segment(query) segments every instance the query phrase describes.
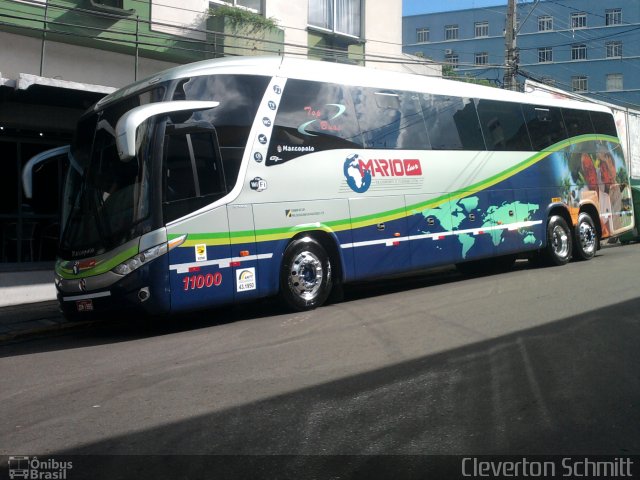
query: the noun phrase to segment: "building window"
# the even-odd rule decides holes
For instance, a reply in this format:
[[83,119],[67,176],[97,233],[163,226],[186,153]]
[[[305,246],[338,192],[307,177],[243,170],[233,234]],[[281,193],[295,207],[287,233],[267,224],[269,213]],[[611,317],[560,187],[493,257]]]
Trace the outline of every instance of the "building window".
[[549,63],[553,61],[553,52],[551,47],[544,47],[538,49],[538,62],[541,63]]
[[582,12],[578,12],[580,13],[572,13],[571,16],[571,28],[573,29],[586,28],[587,26],[587,17],[586,13]]
[[448,25],[446,26],[445,27],[445,40],[456,40],[458,39],[459,31],[458,25]]
[[619,73],[612,74],[606,74],[606,91],[619,91],[623,90],[623,74]]
[[551,16],[545,15],[546,16],[542,16],[538,17],[538,31],[541,32],[548,31],[552,31],[553,29],[553,19]]
[[123,0],[93,0],[93,4],[101,5],[102,6],[111,7],[119,9],[123,9]]
[[582,44],[577,44],[579,45],[572,45],[571,50],[571,60],[586,60],[587,58],[587,49],[586,45]]
[[475,53],[475,65],[487,65],[488,63],[488,53],[486,52],[481,52],[479,53]]
[[417,43],[426,43],[430,41],[429,34],[430,36],[430,32],[428,28],[420,28],[416,30],[416,39]]
[[612,41],[606,43],[606,58],[622,58],[622,41]]
[[452,53],[447,53],[445,56],[445,62],[449,65],[455,68],[458,66],[459,62],[459,58],[458,54]]
[[606,19],[606,26],[614,25],[618,25],[622,24],[622,11],[619,7],[615,9],[608,9],[605,11]]
[[308,0],[308,22],[310,26],[320,28],[334,33],[352,36],[360,38],[361,32],[361,12],[362,0]]
[[261,14],[261,0],[210,0],[210,3],[215,5],[228,5],[236,7],[241,7]]
[[480,22],[476,22],[475,25],[475,36],[476,38],[481,37],[488,37],[489,35],[489,25],[488,21],[484,21]]
[[575,92],[586,92],[588,88],[588,80],[586,76],[573,76],[572,79],[572,90]]

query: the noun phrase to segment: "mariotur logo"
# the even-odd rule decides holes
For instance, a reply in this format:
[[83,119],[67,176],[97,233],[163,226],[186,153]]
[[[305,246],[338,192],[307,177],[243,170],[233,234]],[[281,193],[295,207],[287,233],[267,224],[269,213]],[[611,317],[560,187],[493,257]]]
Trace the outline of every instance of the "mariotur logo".
[[418,176],[422,175],[422,169],[420,160],[416,159],[394,159],[390,160],[384,159],[372,159],[365,161],[359,159],[359,166],[360,170],[367,170],[371,172],[372,176],[390,177],[413,176]]
[[357,153],[348,157],[345,161],[343,167],[343,172],[349,187],[357,193],[363,193],[367,191],[371,185],[373,178],[398,177],[422,176],[422,166],[419,159],[373,159],[363,160]]

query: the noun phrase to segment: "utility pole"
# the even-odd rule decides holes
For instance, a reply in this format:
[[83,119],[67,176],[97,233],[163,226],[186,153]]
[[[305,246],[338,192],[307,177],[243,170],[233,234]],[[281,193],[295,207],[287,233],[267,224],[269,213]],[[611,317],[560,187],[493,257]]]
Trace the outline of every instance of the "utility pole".
[[508,4],[505,31],[505,70],[503,78],[504,89],[513,90],[518,90],[518,84],[516,79],[516,75],[518,66],[518,57],[516,41],[516,0],[508,0]]

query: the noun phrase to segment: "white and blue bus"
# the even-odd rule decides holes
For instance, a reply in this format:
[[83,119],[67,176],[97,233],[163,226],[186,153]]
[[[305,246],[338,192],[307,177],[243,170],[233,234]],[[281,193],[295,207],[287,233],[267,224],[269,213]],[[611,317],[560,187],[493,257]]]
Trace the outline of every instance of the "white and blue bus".
[[553,265],[563,265],[572,258],[586,260],[594,256],[601,240],[633,228],[633,216],[627,169],[611,112],[605,107],[588,103],[544,98],[470,84],[350,66],[286,58],[254,57],[205,61],[168,70],[106,96],[81,118],[69,153],[70,165],[64,191],[61,235],[56,271],[56,285],[62,310],[70,315],[129,307],[157,314],[205,308],[279,294],[292,309],[303,310],[321,306],[333,290],[348,282],[447,264],[470,266],[490,262],[508,265],[523,253]]

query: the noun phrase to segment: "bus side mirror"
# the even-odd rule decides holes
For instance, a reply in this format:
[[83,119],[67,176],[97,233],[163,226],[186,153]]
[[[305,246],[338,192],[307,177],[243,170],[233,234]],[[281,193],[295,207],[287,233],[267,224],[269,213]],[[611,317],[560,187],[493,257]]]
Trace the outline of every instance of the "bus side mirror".
[[29,199],[33,198],[33,172],[36,166],[52,158],[62,155],[68,155],[70,150],[70,145],[64,145],[66,146],[57,147],[40,153],[30,158],[23,168],[22,172],[23,192],[25,197]]
[[119,157],[122,161],[126,161],[134,157],[136,152],[136,135],[137,129],[144,121],[153,116],[166,114],[174,112],[203,110],[213,108],[218,106],[220,102],[210,101],[181,101],[162,102],[147,104],[134,108],[123,115],[118,121],[116,125],[116,145]]

